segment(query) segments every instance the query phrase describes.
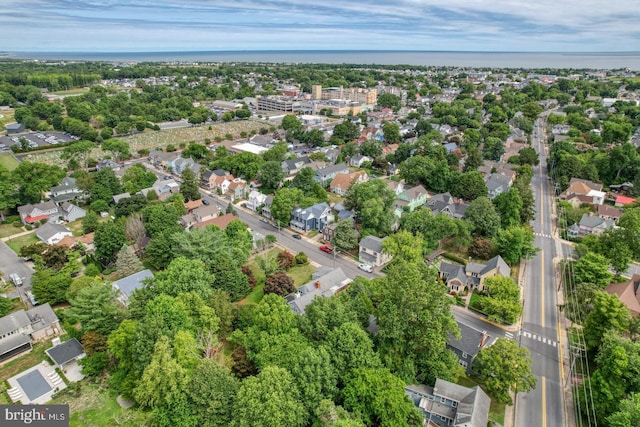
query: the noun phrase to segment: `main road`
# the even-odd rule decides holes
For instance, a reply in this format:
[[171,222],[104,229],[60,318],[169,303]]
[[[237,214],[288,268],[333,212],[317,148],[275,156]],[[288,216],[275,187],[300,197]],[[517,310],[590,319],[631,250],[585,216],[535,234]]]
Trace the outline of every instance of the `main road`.
[[546,169],[546,155],[544,143],[545,127],[545,118],[540,118],[536,121],[531,143],[539,154],[540,164],[534,168],[534,175],[531,183],[536,203],[536,219],[531,223],[534,233],[534,244],[541,250],[531,259],[526,261],[520,277],[524,299],[520,332],[516,338],[522,346],[530,350],[532,361],[532,370],[538,381],[536,389],[527,393],[516,393],[515,426],[540,427],[565,426],[569,423],[565,413],[563,390],[565,373],[562,364],[562,340],[556,300],[557,285],[555,264],[558,258],[563,256],[560,242],[553,238],[555,227],[553,209],[555,196]]

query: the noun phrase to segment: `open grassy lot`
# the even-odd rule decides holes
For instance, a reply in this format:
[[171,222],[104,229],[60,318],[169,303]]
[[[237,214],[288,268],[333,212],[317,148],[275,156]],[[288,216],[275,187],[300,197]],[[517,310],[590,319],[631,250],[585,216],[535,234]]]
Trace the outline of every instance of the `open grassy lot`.
[[5,243],[17,254],[19,254],[20,249],[24,246],[34,243],[36,243],[40,241],[34,232],[28,234],[10,239]]
[[0,130],[4,130],[4,125],[15,122],[14,115],[14,109],[10,108],[6,108],[2,107],[1,109],[0,107]]
[[149,425],[149,414],[145,413],[134,408],[121,408],[117,402],[115,393],[99,385],[84,381],[66,389],[57,395],[50,403],[55,404],[68,404],[70,411],[70,427],[90,427],[127,426],[144,426]]
[[9,153],[0,155],[0,165],[1,165],[5,167],[10,171],[16,169],[20,162],[12,155],[14,154],[7,154]]
[[[505,409],[506,405],[497,401],[495,398],[491,398],[491,403],[489,415],[489,420],[499,424],[500,425],[504,425]],[[486,393],[486,388],[480,384],[474,379],[466,376],[465,376],[458,379],[457,384],[467,387],[473,387],[479,385]]]

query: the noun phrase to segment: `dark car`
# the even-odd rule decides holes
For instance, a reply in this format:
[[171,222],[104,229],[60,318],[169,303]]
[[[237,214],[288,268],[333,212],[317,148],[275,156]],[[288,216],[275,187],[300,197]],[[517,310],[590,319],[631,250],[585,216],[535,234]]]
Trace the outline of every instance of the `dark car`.
[[292,236],[294,239],[301,240],[302,236],[299,234],[293,234],[293,236]]
[[203,206],[204,205],[208,205],[210,204],[209,200],[206,199],[202,199]]

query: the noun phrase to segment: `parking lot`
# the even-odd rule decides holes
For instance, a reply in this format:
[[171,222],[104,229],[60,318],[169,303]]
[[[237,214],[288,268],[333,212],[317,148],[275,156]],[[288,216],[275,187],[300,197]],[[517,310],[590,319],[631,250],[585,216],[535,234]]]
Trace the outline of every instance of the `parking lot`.
[[47,146],[53,146],[75,140],[79,140],[79,138],[62,132],[54,131],[49,131],[45,132],[33,132],[17,134],[13,134],[5,136],[0,136],[0,151],[8,151],[12,145],[16,145],[21,146],[23,137],[28,147],[33,148]]

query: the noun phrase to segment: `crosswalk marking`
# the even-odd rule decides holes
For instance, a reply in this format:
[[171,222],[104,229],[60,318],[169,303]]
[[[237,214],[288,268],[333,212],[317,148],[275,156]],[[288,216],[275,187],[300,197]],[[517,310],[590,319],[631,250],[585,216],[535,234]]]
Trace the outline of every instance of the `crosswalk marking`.
[[509,338],[513,338],[513,334],[509,332],[505,332],[505,337]]
[[552,237],[551,235],[537,232],[532,233],[536,236],[549,238],[553,238]]
[[[525,331],[519,331],[518,334],[531,339],[535,341],[541,342],[545,344],[549,345],[553,347],[557,347],[557,341],[555,341],[550,338],[545,337]],[[512,335],[512,334],[506,331],[505,336],[511,339]]]

